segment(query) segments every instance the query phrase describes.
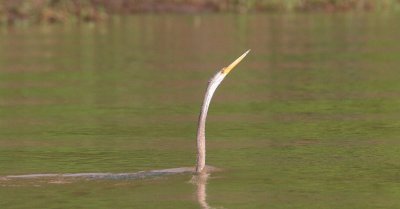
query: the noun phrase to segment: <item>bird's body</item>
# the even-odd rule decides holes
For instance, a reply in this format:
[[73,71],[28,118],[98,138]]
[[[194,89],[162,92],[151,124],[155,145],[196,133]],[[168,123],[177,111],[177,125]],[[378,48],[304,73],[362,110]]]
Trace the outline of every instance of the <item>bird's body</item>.
[[148,177],[185,173],[191,173],[204,174],[207,172],[216,171],[220,169],[214,167],[205,165],[206,150],[205,133],[205,126],[208,109],[213,95],[215,91],[228,73],[251,51],[249,50],[242,55],[233,62],[233,63],[219,71],[211,78],[208,84],[203,103],[201,109],[198,122],[197,139],[197,163],[195,168],[191,167],[186,167],[166,169],[159,170],[143,171],[132,173],[80,173],[54,174],[38,174],[16,175],[0,176],[0,180],[19,179],[47,178],[51,179],[80,178],[103,179],[140,179]]

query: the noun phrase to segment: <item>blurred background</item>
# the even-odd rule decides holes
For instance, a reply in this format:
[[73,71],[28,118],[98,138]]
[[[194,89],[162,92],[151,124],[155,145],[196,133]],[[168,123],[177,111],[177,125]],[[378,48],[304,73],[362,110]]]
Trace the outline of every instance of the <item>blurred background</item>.
[[206,208],[195,196],[195,185],[189,183],[190,174],[132,181],[124,180],[80,181],[2,180],[1,176],[37,173],[128,172],[195,165],[195,140],[198,115],[208,79],[217,71],[231,62],[249,48],[253,51],[231,72],[218,89],[211,104],[207,124],[207,164],[221,168],[222,172],[212,173],[207,183],[206,200],[211,207],[222,208],[400,208],[399,193],[400,143],[400,41],[400,0],[205,0],[28,0],[0,0],[0,209],[1,208]]
[[400,8],[400,4],[398,0],[296,0],[111,0],[9,0],[0,0],[0,22],[4,24],[12,24],[16,21],[25,20],[35,22],[48,22],[85,21],[97,21],[102,20],[111,15],[122,15],[142,13],[184,13],[188,14],[199,13],[265,13],[288,12],[323,12],[323,13],[356,11],[360,12],[371,11],[398,11]]

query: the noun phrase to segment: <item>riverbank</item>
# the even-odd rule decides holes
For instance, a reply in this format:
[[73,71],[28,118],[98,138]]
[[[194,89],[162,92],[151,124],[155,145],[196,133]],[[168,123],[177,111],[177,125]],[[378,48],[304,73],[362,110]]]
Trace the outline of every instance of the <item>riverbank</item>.
[[32,0],[28,1],[18,0],[2,0],[0,3],[0,23],[11,25],[18,21],[43,22],[51,23],[71,21],[101,21],[111,15],[142,13],[218,13],[222,12],[239,13],[260,13],[283,12],[324,12],[328,13],[337,12],[360,11],[377,11],[381,10],[400,11],[400,1],[394,0],[384,0],[380,1],[372,0],[288,0],[284,1],[272,0],[166,0],[82,0]]

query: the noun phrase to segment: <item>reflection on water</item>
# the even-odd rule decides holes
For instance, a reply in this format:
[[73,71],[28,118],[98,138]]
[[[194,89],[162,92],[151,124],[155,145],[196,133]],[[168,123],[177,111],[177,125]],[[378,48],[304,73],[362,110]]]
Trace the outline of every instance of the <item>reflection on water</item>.
[[201,173],[197,175],[192,176],[191,182],[197,186],[196,193],[196,197],[198,202],[202,209],[209,209],[213,208],[208,205],[206,197],[207,197],[206,191],[207,183],[210,174],[206,173]]
[[[119,181],[116,185],[128,184],[134,182],[131,180],[143,181],[146,179],[175,174],[193,173],[193,168],[172,168],[174,169],[169,169],[149,171],[145,171],[134,173],[87,173],[65,174],[36,174],[20,175],[0,176],[0,187],[24,187],[29,186],[38,187],[42,187],[49,184],[63,184],[80,183],[84,180],[96,180],[101,183],[105,183],[98,180],[114,180]],[[217,208],[209,205],[207,201],[207,185],[210,173],[205,173],[196,174],[192,176],[190,183],[196,186],[195,195],[194,193],[195,198],[202,209],[213,209]],[[219,206],[218,209],[223,209],[224,207]]]

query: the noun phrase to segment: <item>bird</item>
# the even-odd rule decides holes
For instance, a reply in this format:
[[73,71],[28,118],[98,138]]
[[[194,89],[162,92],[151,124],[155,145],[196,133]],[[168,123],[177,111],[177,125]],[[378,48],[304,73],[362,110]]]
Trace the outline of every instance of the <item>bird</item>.
[[206,171],[205,166],[206,166],[205,162],[206,158],[206,145],[205,132],[206,120],[209,107],[212,98],[216,90],[221,83],[230,71],[239,64],[250,51],[251,50],[247,50],[247,51],[226,67],[223,68],[216,73],[209,81],[206,90],[203,102],[201,108],[198,120],[197,137],[197,156],[196,167],[195,172],[198,174]]
[[206,166],[205,161],[206,157],[205,136],[205,129],[207,114],[211,100],[217,88],[231,70],[239,64],[250,51],[249,49],[247,51],[226,67],[225,67],[220,70],[209,80],[202,105],[198,120],[197,137],[197,159],[195,168],[191,167],[185,167],[156,170],[144,171],[129,173],[67,173],[63,174],[51,173],[28,174],[22,175],[16,175],[0,176],[0,180],[21,179],[47,178],[52,179],[82,178],[93,179],[142,179],[146,177],[152,177],[166,175],[189,173],[197,174],[192,182],[199,182],[199,189],[201,196],[200,200],[204,205],[205,197],[203,194],[205,189],[203,188],[207,178],[208,172],[219,170],[217,168],[210,166]]

